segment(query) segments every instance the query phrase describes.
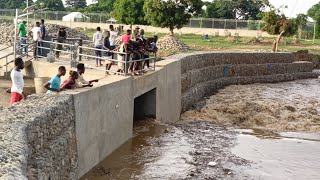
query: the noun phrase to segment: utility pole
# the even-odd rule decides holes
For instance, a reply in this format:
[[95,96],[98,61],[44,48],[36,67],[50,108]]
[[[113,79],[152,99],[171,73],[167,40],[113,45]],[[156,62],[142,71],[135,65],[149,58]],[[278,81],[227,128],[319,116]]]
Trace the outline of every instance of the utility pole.
[[[29,7],[28,9],[29,5],[29,0],[26,1],[27,14],[29,13]],[[28,14],[27,16],[27,24],[26,29],[28,33],[28,29],[27,29],[29,22],[29,15]]]

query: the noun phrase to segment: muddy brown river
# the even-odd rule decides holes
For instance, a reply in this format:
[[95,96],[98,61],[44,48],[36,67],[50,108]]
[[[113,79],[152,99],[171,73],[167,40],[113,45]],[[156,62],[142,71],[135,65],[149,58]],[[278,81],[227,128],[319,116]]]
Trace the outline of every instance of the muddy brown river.
[[135,122],[132,139],[115,151],[82,178],[90,180],[115,179],[259,179],[274,180],[293,179],[316,180],[320,179],[320,123],[319,119],[320,103],[320,81],[316,79],[274,84],[258,84],[242,86],[229,86],[213,96],[204,98],[202,102],[195,104],[192,110],[185,112],[182,116],[182,120],[174,124],[163,124],[152,119]]

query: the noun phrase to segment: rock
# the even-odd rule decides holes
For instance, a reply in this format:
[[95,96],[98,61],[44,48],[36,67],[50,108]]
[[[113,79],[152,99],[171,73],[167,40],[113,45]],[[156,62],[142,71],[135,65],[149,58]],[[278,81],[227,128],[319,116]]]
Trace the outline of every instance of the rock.
[[168,35],[166,35],[157,42],[157,44],[158,48],[162,50],[177,51],[185,51],[189,50],[189,47],[186,45],[184,43],[174,36]]
[[213,167],[217,165],[217,163],[215,162],[210,162],[209,161],[208,166]]

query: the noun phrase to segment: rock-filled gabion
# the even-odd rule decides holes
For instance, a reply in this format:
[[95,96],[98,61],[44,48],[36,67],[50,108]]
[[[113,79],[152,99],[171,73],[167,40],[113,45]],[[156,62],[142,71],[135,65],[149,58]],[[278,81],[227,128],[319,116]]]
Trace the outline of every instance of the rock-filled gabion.
[[[0,44],[4,44],[8,46],[12,46],[13,45],[14,31],[14,24],[12,23],[4,23],[0,24]],[[80,38],[84,40],[89,40],[89,37],[83,33],[77,30],[71,28],[65,27],[68,35],[68,38]],[[60,26],[61,28],[62,26],[54,24],[46,24],[46,33],[47,37],[57,37],[57,33]],[[28,26],[28,30],[31,30],[33,26],[31,24],[29,25]],[[33,39],[29,38],[30,41],[28,42],[32,42],[32,40]]]
[[157,47],[162,50],[177,51],[185,51],[189,50],[189,47],[186,45],[184,43],[174,36],[168,35],[166,35],[157,42]]

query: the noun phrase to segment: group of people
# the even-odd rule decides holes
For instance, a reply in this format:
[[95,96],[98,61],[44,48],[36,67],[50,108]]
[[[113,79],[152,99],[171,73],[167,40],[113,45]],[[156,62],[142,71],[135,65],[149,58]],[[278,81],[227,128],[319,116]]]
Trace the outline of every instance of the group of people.
[[[93,36],[93,41],[95,50],[96,62],[96,67],[102,66],[102,56],[107,56],[111,59],[117,58],[118,62],[118,68],[117,72],[121,73],[128,72],[137,75],[141,73],[144,68],[150,68],[150,53],[156,53],[157,51],[156,43],[159,38],[156,36],[146,39],[144,35],[144,30],[139,28],[138,25],[135,29],[132,35],[131,29],[127,30],[126,34],[122,36],[121,42],[118,46],[116,43],[116,40],[119,35],[119,33],[115,31],[113,25],[109,25],[109,30],[105,32],[105,37],[103,34],[100,27],[97,27],[97,32]],[[111,69],[113,63],[110,59],[106,63],[106,69],[108,75],[108,71]],[[124,62],[131,60],[135,62],[129,62],[127,67],[124,66]],[[133,60],[141,60],[143,61],[136,61]]]
[[[18,30],[18,36],[20,40],[20,46],[21,46],[23,50],[23,54],[27,54],[28,53],[27,40],[27,35],[28,35],[33,38],[34,43],[34,47],[43,47],[44,44],[43,41],[46,40],[46,28],[44,19],[41,19],[41,22],[36,22],[34,27],[27,33],[26,27],[27,23],[26,21],[22,21],[19,25]],[[65,29],[65,27],[61,26],[58,31],[57,34],[57,42],[60,43],[64,43],[67,38],[67,33]],[[33,56],[35,57],[39,55],[41,56],[45,55],[43,53],[43,49],[41,48],[34,48]],[[57,51],[55,52],[56,58],[59,58],[60,52],[63,48],[62,44],[57,44],[56,47]]]
[[[34,42],[34,46],[43,46],[43,44],[42,40],[45,40],[46,34],[46,28],[44,23],[44,19],[41,19],[41,23],[37,21],[35,24],[35,28],[34,26],[27,34],[26,24],[28,23],[26,21],[22,21],[19,25],[18,30],[18,36],[20,39],[20,46],[23,47],[23,54],[27,54],[28,53],[27,40],[27,36],[28,34],[32,38]],[[42,55],[42,49],[38,48],[40,49],[35,48],[34,51],[34,57],[38,55]]]
[[[93,86],[93,82],[98,82],[99,80],[97,79],[89,81],[86,81],[83,76],[85,72],[85,68],[84,64],[80,63],[77,66],[77,70],[75,71],[70,70],[69,73],[70,76],[64,81],[61,84],[61,77],[66,75],[67,70],[64,66],[60,66],[58,69],[58,73],[51,78],[50,81],[46,82],[43,86],[48,90],[46,94],[56,94],[64,90],[68,89],[72,89],[84,87],[91,87]],[[15,67],[11,72],[10,76],[11,76],[12,85],[11,89],[7,89],[7,93],[11,93],[11,97],[10,106],[12,106],[16,103],[17,103],[26,98],[26,93],[25,95],[23,91],[24,85],[24,81],[22,71],[24,68],[24,61],[19,57],[14,60]]]

